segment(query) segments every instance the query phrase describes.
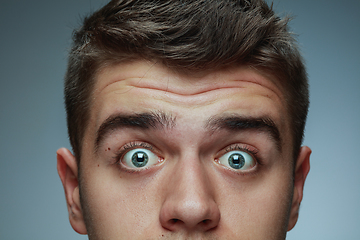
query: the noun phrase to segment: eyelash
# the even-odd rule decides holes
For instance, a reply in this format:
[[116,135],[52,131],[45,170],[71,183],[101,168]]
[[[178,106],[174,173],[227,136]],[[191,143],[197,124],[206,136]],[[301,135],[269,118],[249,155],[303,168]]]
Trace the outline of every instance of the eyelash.
[[258,154],[258,150],[251,148],[249,147],[251,146],[236,144],[235,145],[231,145],[229,146],[225,149],[225,153],[232,151],[237,150],[243,151],[253,155],[254,156],[256,156]]
[[145,142],[141,142],[133,141],[135,142],[130,142],[125,144],[120,150],[115,153],[115,157],[114,158],[116,159],[116,163],[119,163],[122,157],[129,151],[133,149],[139,148],[143,148],[147,149],[151,151],[155,151],[154,150],[153,146]]

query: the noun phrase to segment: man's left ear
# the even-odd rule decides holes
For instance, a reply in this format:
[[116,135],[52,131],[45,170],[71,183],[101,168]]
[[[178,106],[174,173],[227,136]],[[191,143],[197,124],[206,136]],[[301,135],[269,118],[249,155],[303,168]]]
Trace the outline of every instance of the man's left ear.
[[297,160],[296,163],[294,179],[294,188],[293,199],[291,209],[289,222],[288,227],[288,231],[290,231],[295,225],[298,219],[300,204],[302,200],[303,196],[303,191],[305,180],[310,169],[310,158],[311,150],[308,146],[305,146],[301,147],[299,155]]

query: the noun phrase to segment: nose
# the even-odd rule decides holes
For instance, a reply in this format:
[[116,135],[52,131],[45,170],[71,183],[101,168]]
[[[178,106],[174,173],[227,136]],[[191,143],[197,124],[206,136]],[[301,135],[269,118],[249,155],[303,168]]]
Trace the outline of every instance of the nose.
[[214,198],[212,187],[207,174],[204,168],[199,162],[194,162],[196,163],[185,164],[175,169],[171,175],[168,183],[167,184],[165,200],[163,203],[160,214],[160,222],[163,227],[164,228],[171,231],[207,231],[215,228],[218,226],[220,219],[220,212],[217,204]]

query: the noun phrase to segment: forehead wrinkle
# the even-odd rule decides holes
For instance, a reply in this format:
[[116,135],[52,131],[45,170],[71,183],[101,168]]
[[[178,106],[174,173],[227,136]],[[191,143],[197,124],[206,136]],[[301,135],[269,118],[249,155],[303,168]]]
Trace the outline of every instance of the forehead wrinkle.
[[[157,64],[157,62],[139,61],[138,62],[128,61],[129,62],[109,64],[111,65],[109,65],[105,64],[96,71],[95,77],[95,88],[93,92],[94,94],[98,94],[111,85],[125,80],[132,79],[138,79],[138,83],[140,83],[147,75]],[[129,77],[125,76],[121,77],[111,77],[115,71],[116,73],[118,69],[118,66],[128,67],[129,66],[131,67],[136,66],[136,63],[145,63],[150,66],[144,71],[140,71],[141,72],[143,72],[143,74],[136,77]],[[96,86],[99,85],[101,79],[109,79],[107,78],[113,79],[102,86],[98,88]],[[124,72],[129,71],[125,68],[120,72]],[[136,72],[134,68],[131,72],[137,73]],[[136,87],[135,85],[132,87]],[[126,92],[130,90],[125,91]]]
[[[282,87],[278,83],[277,78],[263,72],[255,68],[247,66],[226,68],[227,69],[211,70],[204,71],[200,76],[192,72],[182,73],[171,69],[157,62],[145,61],[137,61],[133,62],[104,66],[101,70],[97,72],[96,77],[97,86],[96,93],[101,92],[110,85],[118,82],[125,81],[127,86],[162,90],[166,92],[182,95],[193,95],[210,91],[214,89],[234,87],[243,88],[239,82],[256,84],[273,92],[281,99]],[[177,85],[180,84],[182,91],[178,88],[172,89],[173,84]],[[104,86],[100,83],[105,82]],[[122,74],[117,74],[119,72]]]
[[[283,99],[281,90],[279,88],[277,92],[276,90],[277,86],[273,87],[269,84],[265,84],[260,82],[260,81],[243,80],[238,79],[240,80],[233,80],[236,82],[243,82],[248,83],[255,84],[267,89],[276,95],[278,99]],[[271,98],[266,94],[262,94],[265,96],[269,98]],[[272,80],[271,82],[274,84],[275,84]]]

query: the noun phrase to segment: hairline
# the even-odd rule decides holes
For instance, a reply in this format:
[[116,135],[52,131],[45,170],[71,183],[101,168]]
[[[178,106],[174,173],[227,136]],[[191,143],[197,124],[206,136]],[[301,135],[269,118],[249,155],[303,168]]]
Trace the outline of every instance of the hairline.
[[[83,141],[88,124],[93,103],[92,98],[97,80],[96,76],[105,66],[133,61],[139,59],[145,59],[149,56],[161,62],[166,66],[179,71],[189,71],[205,70],[223,66],[237,66],[246,65],[254,67],[264,73],[270,74],[276,77],[284,88],[283,92],[286,98],[285,106],[289,117],[290,131],[293,141],[293,147],[297,152],[302,143],[305,121],[308,107],[306,103],[302,104],[296,103],[296,97],[300,96],[302,100],[306,100],[304,96],[308,90],[304,88],[307,83],[306,71],[303,65],[303,61],[292,33],[287,28],[290,18],[286,16],[280,18],[278,14],[275,14],[271,6],[269,10],[260,1],[255,1],[251,13],[255,9],[259,10],[263,17],[261,20],[266,20],[273,23],[272,27],[276,27],[276,32],[272,32],[277,40],[276,44],[279,44],[280,50],[284,47],[284,53],[271,52],[272,48],[266,45],[264,49],[255,47],[254,49],[259,52],[232,52],[235,54],[224,58],[225,54],[215,59],[205,59],[200,57],[199,61],[189,62],[187,58],[178,60],[174,56],[162,55],[162,51],[152,50],[144,45],[139,46],[141,51],[135,50],[138,46],[133,44],[132,40],[140,40],[142,45],[143,38],[134,38],[129,41],[125,38],[124,43],[126,48],[117,48],[109,42],[103,43],[101,39],[96,38],[90,24],[94,24],[94,18],[100,18],[99,14],[105,7],[94,13],[84,20],[82,27],[74,35],[74,47],[71,53],[71,58],[75,59],[79,62],[87,61],[88,66],[96,66],[87,79],[88,83],[92,84],[91,88],[86,89],[85,97],[79,100],[85,101],[85,109],[81,114],[82,119],[72,121],[72,132],[77,128],[84,130],[71,133],[71,142],[75,144],[75,149],[80,161]],[[304,93],[300,93],[293,88],[293,84],[300,79],[300,86]],[[262,50],[270,50],[269,55],[264,56]],[[257,40],[265,41],[264,36]],[[265,7],[265,13],[259,8]],[[301,109],[299,114],[294,110]],[[262,15],[270,13],[269,17]],[[81,72],[85,68],[81,65]],[[295,153],[293,158],[296,159],[297,154]],[[84,123],[84,127],[78,126]],[[75,109],[73,112],[80,112]],[[296,107],[292,107],[294,102]],[[70,81],[72,76],[70,72]],[[279,43],[284,40],[283,44]],[[91,21],[86,21],[91,18]],[[175,53],[171,51],[170,54]]]

